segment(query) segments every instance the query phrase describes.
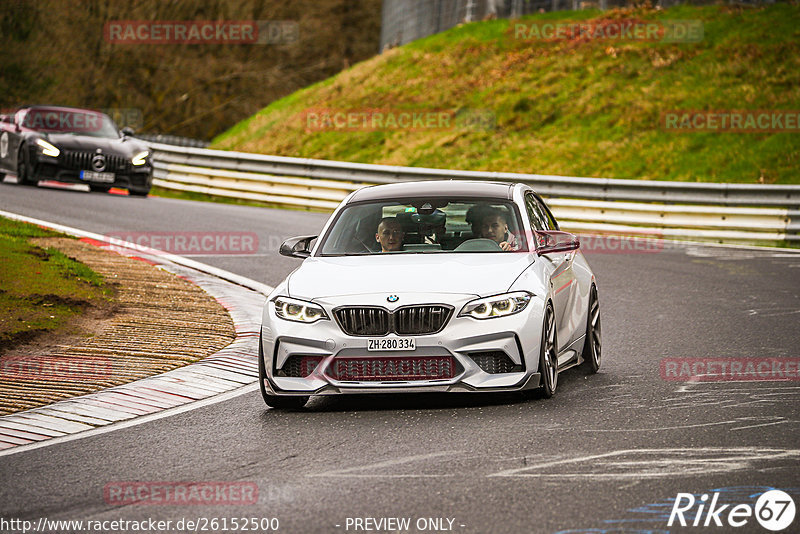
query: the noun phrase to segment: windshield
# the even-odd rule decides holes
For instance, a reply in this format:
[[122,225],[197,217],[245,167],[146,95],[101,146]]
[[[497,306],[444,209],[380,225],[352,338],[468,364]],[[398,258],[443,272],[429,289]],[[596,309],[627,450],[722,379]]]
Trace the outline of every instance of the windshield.
[[414,198],[408,199],[361,203],[348,206],[341,211],[321,243],[320,256],[386,254],[487,252],[492,253],[515,252],[528,250],[518,211],[513,203],[505,200],[429,198]]
[[57,133],[89,136],[107,138],[120,138],[119,132],[114,122],[106,114],[88,110],[74,110],[54,108],[32,108],[26,111],[22,119],[22,126],[45,133]]

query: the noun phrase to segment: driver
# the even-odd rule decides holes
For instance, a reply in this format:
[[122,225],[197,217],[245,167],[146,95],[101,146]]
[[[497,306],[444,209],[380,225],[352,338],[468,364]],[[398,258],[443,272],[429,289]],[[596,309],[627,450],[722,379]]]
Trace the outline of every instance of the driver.
[[404,237],[404,233],[402,225],[395,217],[384,217],[379,223],[375,237],[376,241],[381,244],[381,252],[385,252],[398,251],[402,250]]
[[509,232],[506,216],[502,211],[494,209],[484,214],[480,228],[480,233],[481,237],[495,241],[504,251],[518,251],[520,247],[514,234]]

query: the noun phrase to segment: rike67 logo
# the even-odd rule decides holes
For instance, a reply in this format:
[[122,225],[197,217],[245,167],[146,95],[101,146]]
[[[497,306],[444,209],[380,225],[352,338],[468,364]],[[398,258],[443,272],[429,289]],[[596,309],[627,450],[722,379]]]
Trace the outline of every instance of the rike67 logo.
[[786,529],[792,524],[795,517],[796,509],[795,504],[791,496],[780,490],[769,490],[759,496],[754,505],[748,504],[729,504],[717,505],[721,494],[715,491],[711,496],[703,494],[697,499],[694,494],[684,493],[679,493],[675,499],[669,518],[667,526],[717,527],[736,528],[751,524],[753,517],[764,528],[771,531],[781,531]]

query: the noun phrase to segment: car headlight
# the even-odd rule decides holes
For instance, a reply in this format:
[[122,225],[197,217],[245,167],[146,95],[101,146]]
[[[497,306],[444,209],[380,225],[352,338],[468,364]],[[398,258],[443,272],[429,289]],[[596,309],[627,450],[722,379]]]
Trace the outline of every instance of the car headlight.
[[59,149],[50,143],[42,139],[37,139],[36,143],[42,150],[42,154],[53,157],[58,157],[60,153]]
[[486,319],[506,316],[518,313],[526,308],[533,295],[524,291],[520,291],[478,299],[468,302],[463,308],[458,316],[468,316],[477,319]]
[[275,307],[276,315],[281,318],[287,320],[306,323],[313,323],[319,320],[328,318],[323,308],[313,303],[287,297],[278,297],[273,300]]
[[149,151],[143,151],[133,156],[131,163],[135,166],[137,166],[142,165],[146,163],[146,159],[149,154]]

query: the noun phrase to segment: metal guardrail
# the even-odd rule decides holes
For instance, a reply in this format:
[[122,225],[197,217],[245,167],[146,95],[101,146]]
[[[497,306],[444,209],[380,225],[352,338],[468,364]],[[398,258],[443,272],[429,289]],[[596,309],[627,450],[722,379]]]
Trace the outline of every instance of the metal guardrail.
[[173,146],[149,143],[154,152],[154,184],[166,188],[310,209],[333,210],[349,192],[364,186],[418,180],[465,179],[527,183],[545,197],[564,228],[575,232],[634,234],[683,239],[701,239],[731,242],[800,241],[800,185],[778,185],[667,182],[571,177],[531,174],[464,171],[366,164],[264,155]]
[[209,143],[202,140],[168,134],[147,134],[141,133],[135,135],[136,138],[146,142],[185,147],[206,148]]

